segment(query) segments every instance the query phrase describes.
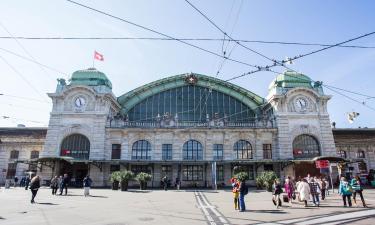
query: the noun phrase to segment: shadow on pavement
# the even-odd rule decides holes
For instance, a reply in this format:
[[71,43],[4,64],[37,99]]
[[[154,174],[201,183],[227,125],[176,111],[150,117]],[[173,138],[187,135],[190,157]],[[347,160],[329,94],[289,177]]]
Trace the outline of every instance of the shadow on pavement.
[[37,204],[46,205],[59,205],[59,204],[47,202],[36,202]]
[[289,213],[281,210],[245,210],[245,212],[258,213],[273,213],[280,214],[284,214]]

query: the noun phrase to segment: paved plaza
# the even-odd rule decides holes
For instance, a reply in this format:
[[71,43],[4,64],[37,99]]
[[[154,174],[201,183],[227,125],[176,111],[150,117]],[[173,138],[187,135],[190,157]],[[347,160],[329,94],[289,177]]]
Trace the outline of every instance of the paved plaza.
[[271,201],[271,194],[267,192],[251,190],[246,197],[247,211],[243,213],[233,210],[232,193],[228,190],[213,191],[209,190],[183,190],[179,191],[171,190],[167,191],[159,190],[144,191],[132,190],[128,192],[114,191],[103,189],[91,189],[92,197],[84,197],[82,189],[70,189],[67,196],[52,196],[49,188],[42,188],[39,192],[35,204],[30,204],[30,191],[26,191],[21,188],[2,189],[0,191],[0,224],[13,225],[20,224],[35,225],[65,224],[76,225],[112,225],[147,224],[283,224],[374,224],[375,218],[375,190],[366,190],[365,195],[369,208],[365,209],[361,207],[343,208],[341,199],[336,193],[328,196],[327,200],[323,201],[320,208],[312,207],[304,208],[302,204],[295,204],[291,207],[285,206],[276,210]]

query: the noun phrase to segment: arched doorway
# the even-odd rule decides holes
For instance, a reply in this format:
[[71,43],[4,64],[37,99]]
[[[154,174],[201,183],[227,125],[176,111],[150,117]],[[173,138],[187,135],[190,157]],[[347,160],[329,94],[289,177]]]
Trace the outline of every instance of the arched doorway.
[[63,139],[60,149],[60,156],[67,157],[71,157],[75,160],[71,163],[66,161],[62,161],[60,165],[60,175],[67,174],[71,180],[71,186],[81,187],[83,179],[89,172],[89,165],[88,161],[90,152],[90,143],[89,139],[85,136],[81,134],[71,134]]
[[294,138],[293,143],[293,158],[297,160],[302,160],[299,162],[297,161],[294,167],[295,173],[296,178],[301,177],[306,177],[308,173],[312,176],[318,176],[321,174],[319,169],[317,169],[313,161],[307,162],[315,157],[320,156],[320,145],[317,139],[311,135],[306,134],[302,134]]

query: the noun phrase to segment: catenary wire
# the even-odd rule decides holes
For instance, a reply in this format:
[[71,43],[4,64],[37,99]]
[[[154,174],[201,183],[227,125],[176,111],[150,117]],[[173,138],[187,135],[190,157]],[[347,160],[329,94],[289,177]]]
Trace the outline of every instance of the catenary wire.
[[130,21],[111,14],[91,7],[71,0],[65,0],[67,1],[74,4],[79,6],[101,14],[112,18],[129,24],[148,31],[174,40],[182,43],[189,46],[205,52],[218,57],[223,58],[227,58],[227,60],[234,62],[252,67],[259,67],[255,65],[254,65],[234,59],[223,56],[210,50],[205,49],[201,47],[190,43],[183,40],[179,39],[153,29],[144,26]]

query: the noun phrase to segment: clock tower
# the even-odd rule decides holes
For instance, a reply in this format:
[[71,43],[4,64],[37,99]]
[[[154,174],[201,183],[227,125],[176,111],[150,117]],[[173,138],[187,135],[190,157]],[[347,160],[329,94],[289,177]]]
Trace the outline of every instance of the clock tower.
[[[324,94],[321,82],[313,82],[308,76],[292,71],[287,70],[282,74],[278,75],[272,82],[269,87],[269,92],[267,99],[273,111],[278,130],[277,139],[277,151],[280,159],[290,159],[297,165],[284,169],[285,175],[296,175],[306,176],[308,171],[297,171],[298,165],[319,156],[336,156],[335,146],[330,121],[329,115],[327,111],[327,104],[331,96]],[[316,169],[314,165],[308,165],[301,166],[304,168]]]

